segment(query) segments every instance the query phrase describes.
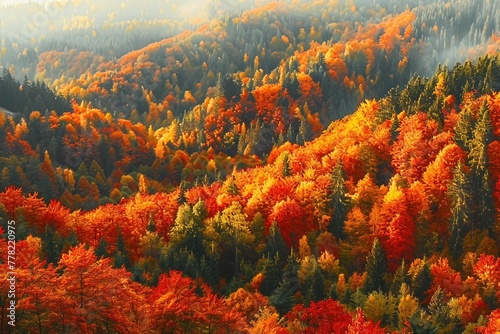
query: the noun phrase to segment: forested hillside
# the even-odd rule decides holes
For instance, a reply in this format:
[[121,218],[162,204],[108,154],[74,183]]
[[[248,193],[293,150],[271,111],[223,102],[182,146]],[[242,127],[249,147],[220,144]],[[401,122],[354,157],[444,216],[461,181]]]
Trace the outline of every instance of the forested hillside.
[[[302,147],[289,143],[272,149],[265,166],[233,172],[226,177],[187,189],[183,186],[172,192],[151,194],[153,182],[142,173],[137,183],[132,176],[122,176],[123,187],[137,188],[137,194],[117,204],[105,204],[92,211],[71,211],[54,200],[47,205],[36,193],[25,198],[19,189],[10,187],[0,194],[4,220],[17,220],[18,246],[23,255],[18,283],[27,289],[18,306],[24,311],[18,325],[27,327],[38,318],[44,328],[64,329],[68,318],[76,319],[69,325],[94,331],[109,326],[120,333],[123,323],[132,323],[139,333],[146,329],[176,328],[180,331],[196,332],[210,326],[225,330],[258,332],[264,327],[291,333],[306,327],[312,332],[341,328],[384,328],[388,330],[461,331],[481,324],[487,334],[487,315],[498,308],[498,234],[500,175],[500,95],[490,87],[500,76],[499,56],[440,70],[431,79],[415,78],[401,91],[392,91],[385,99],[364,101],[354,114],[331,124],[321,136]],[[96,173],[93,180],[83,174],[76,183],[72,171],[54,170],[47,152],[39,172],[65,182],[71,179],[77,191],[70,202],[85,197],[97,200],[103,172],[94,161],[88,170],[83,163],[76,173]],[[107,289],[101,284],[116,285],[121,279],[120,288],[98,299],[99,303],[83,301],[68,292],[76,289],[92,296]],[[144,314],[120,312],[120,321],[105,300],[119,297],[130,308],[140,309]],[[48,293],[54,285],[35,279],[39,275],[58,282],[58,293]],[[66,307],[54,312],[50,305],[63,301],[77,308]],[[75,111],[74,115],[91,115],[101,122],[97,111]],[[87,283],[78,283],[70,277],[81,273]],[[89,316],[97,309],[106,310],[98,319]],[[51,115],[53,129],[58,129],[56,115]],[[31,300],[31,289],[37,290],[38,300]],[[497,311],[488,322],[494,327]],[[214,292],[227,296],[221,300]],[[451,94],[463,86],[463,92]]]
[[[177,1],[144,1],[143,5],[83,0],[44,5],[34,3],[3,6],[0,13],[2,38],[0,65],[4,68],[0,83],[0,235],[0,277],[12,276],[10,238],[15,223],[16,332],[40,333],[497,333],[500,321],[500,44],[499,1],[426,2],[306,1],[212,1],[198,7]],[[8,333],[11,283],[2,279],[0,289],[0,328]],[[39,18],[13,31],[15,13],[26,11]]]

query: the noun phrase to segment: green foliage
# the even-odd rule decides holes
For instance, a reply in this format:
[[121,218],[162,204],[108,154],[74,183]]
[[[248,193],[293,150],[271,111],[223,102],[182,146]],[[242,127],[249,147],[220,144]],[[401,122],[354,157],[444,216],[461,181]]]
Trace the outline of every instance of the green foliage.
[[415,297],[417,297],[421,302],[425,301],[428,297],[426,293],[430,288],[432,282],[432,278],[429,264],[425,261],[421,268],[420,268],[412,279],[411,284],[411,289],[414,293]]
[[46,225],[45,232],[42,238],[42,247],[43,251],[46,256],[48,264],[49,263],[55,264],[59,261],[64,244],[64,240],[61,236],[56,230],[53,225]]
[[436,333],[462,333],[464,329],[460,323],[458,314],[455,314],[449,306],[444,299],[443,292],[439,286],[431,298],[428,307],[428,311],[431,317],[429,322],[437,329]]
[[129,257],[129,252],[125,244],[124,236],[123,235],[121,231],[121,229],[118,230],[118,235],[116,245],[116,249],[113,256],[114,258],[114,264],[115,268],[119,268],[124,267],[128,270],[130,270],[132,265],[132,264]]
[[269,229],[268,235],[266,239],[266,244],[264,254],[271,258],[276,258],[283,263],[287,257],[288,252],[288,248],[279,228],[276,222],[273,222]]
[[270,304],[274,306],[278,311],[282,315],[283,315],[290,311],[296,302],[294,296],[294,295],[299,288],[300,284],[297,274],[299,269],[299,263],[293,253],[288,257],[287,264],[284,269],[282,277],[277,287],[269,297]]
[[221,275],[229,278],[238,274],[239,259],[241,259],[243,254],[248,251],[255,238],[251,232],[249,227],[250,223],[247,220],[246,215],[242,212],[242,208],[240,202],[233,202],[231,206],[216,214],[214,218],[207,220],[206,225],[204,241],[205,247],[210,248],[212,252],[217,252],[221,258],[219,271]]
[[[22,85],[16,80],[5,67],[0,78],[0,107],[4,108],[10,111],[29,119],[29,116],[33,110],[39,110],[43,112],[46,110],[50,111],[54,110],[60,115],[64,112],[71,111],[70,102],[53,92],[44,82],[37,81],[32,84],[26,77]],[[40,140],[50,140],[50,138],[41,138],[32,137],[32,143],[38,143],[37,139]]]
[[461,254],[462,241],[465,236],[471,229],[473,224],[472,183],[469,174],[464,171],[461,163],[460,162],[454,171],[453,179],[448,187],[448,191],[451,202],[450,233],[450,247],[451,253],[454,258],[458,258]]
[[386,261],[386,256],[384,251],[378,238],[376,238],[373,243],[372,248],[366,259],[366,266],[367,276],[364,289],[366,293],[371,293],[369,292],[376,291],[385,290],[385,275],[387,270]]
[[282,176],[285,177],[290,176],[291,174],[291,168],[289,159],[289,155],[287,154],[285,154],[283,158],[283,163]]
[[409,279],[407,275],[407,270],[404,259],[402,261],[401,266],[397,269],[394,275],[391,286],[390,287],[390,292],[394,295],[398,295],[403,284],[410,284]]
[[258,266],[261,270],[264,276],[264,280],[260,286],[260,290],[262,294],[269,296],[277,289],[281,281],[284,266],[277,253],[271,258],[265,256],[259,261]]
[[347,189],[345,185],[345,175],[343,165],[340,160],[333,169],[331,177],[330,194],[329,201],[333,212],[329,229],[332,234],[337,238],[342,239],[344,236],[344,225],[347,213],[349,203],[347,195]]
[[192,252],[196,258],[200,258],[204,253],[204,248],[203,244],[205,227],[204,222],[206,215],[206,211],[204,202],[200,200],[193,208],[188,204],[184,204],[180,206],[176,217],[175,222],[170,231],[169,238],[169,251],[174,254],[181,249],[185,249],[189,252]]

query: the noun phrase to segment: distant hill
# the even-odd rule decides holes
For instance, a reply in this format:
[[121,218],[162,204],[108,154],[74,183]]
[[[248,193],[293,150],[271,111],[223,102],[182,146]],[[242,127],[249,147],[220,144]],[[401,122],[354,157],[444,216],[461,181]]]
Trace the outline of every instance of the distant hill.
[[15,115],[14,113],[8,110],[1,107],[0,108],[0,112],[1,112],[8,116],[14,117]]

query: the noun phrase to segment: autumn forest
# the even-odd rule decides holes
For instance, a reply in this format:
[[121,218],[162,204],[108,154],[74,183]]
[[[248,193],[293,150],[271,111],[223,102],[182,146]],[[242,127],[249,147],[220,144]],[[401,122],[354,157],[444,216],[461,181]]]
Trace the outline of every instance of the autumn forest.
[[499,333],[500,316],[500,0],[427,1],[303,0],[117,1],[59,0],[0,3],[0,333],[423,333]]

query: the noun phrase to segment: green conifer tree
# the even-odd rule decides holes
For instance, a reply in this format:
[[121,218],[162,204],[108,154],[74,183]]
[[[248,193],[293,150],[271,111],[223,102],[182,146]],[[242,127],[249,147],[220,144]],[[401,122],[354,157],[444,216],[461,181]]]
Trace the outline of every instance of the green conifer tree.
[[366,293],[371,293],[372,291],[385,290],[385,282],[384,277],[386,273],[387,269],[386,262],[386,255],[384,250],[378,238],[376,238],[373,243],[372,248],[366,259],[366,266],[367,276],[364,288]]
[[448,192],[451,204],[450,229],[450,251],[452,256],[456,259],[461,255],[463,238],[470,231],[473,223],[472,183],[469,174],[464,171],[463,165],[459,162],[453,173],[453,178],[448,187]]
[[347,214],[348,203],[347,190],[345,183],[345,176],[342,163],[340,160],[333,170],[331,177],[330,194],[330,204],[333,210],[333,213],[331,218],[331,222],[329,226],[329,230],[336,238],[341,239],[344,237],[344,225]]
[[283,162],[282,175],[284,177],[290,176],[291,174],[291,170],[289,158],[289,154],[287,153],[286,153],[283,158]]

